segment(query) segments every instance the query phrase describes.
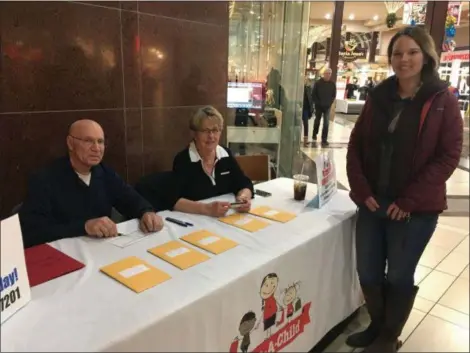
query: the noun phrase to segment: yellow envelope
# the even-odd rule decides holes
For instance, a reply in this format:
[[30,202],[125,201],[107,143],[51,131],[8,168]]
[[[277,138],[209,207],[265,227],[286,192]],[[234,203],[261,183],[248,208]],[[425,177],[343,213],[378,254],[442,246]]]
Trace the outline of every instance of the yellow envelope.
[[149,252],[165,261],[170,263],[175,266],[183,270],[191,267],[207,260],[211,258],[209,256],[193,249],[182,243],[177,241],[171,241],[164,244],[147,250]]
[[270,225],[269,223],[243,214],[234,213],[234,214],[224,217],[218,219],[225,223],[239,228],[251,232],[255,232],[264,228]]
[[129,257],[103,267],[100,269],[102,272],[120,282],[129,288],[138,293],[155,286],[171,278],[167,273],[161,271],[142,260],[136,257]]
[[261,206],[251,210],[250,213],[258,216],[261,217],[280,222],[285,223],[297,217],[296,216],[296,215],[292,213],[287,212],[274,209],[267,206]]
[[230,239],[224,238],[205,230],[200,230],[181,237],[181,239],[195,246],[210,252],[214,254],[219,254],[237,246],[238,244]]

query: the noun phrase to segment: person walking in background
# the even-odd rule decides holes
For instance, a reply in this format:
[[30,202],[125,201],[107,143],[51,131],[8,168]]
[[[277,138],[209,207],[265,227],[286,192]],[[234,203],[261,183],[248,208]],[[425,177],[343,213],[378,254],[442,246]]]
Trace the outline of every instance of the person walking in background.
[[322,147],[326,147],[329,145],[328,140],[330,109],[336,97],[336,84],[330,80],[332,72],[331,69],[326,69],[322,78],[317,81],[314,86],[312,95],[315,106],[315,117],[313,135],[313,142],[317,142],[317,136],[319,131],[320,123],[323,116],[322,141]]
[[304,91],[302,117],[304,133],[304,139],[303,143],[304,147],[308,147],[309,124],[308,122],[311,117],[313,113],[313,108],[312,91],[307,79],[305,80]]
[[396,352],[400,345],[398,339],[413,307],[418,288],[414,283],[414,274],[419,260],[437,226],[438,217],[446,208],[446,183],[458,165],[462,148],[463,136],[463,125],[456,97],[447,88],[446,83],[440,80],[437,71],[439,60],[432,37],[421,27],[408,27],[399,32],[391,39],[387,52],[389,62],[396,74],[378,85],[370,94],[351,134],[347,154],[347,174],[351,189],[351,197],[359,208],[356,226],[356,253],[358,274],[371,322],[366,330],[348,337],[347,344],[354,347],[367,347],[365,352]]

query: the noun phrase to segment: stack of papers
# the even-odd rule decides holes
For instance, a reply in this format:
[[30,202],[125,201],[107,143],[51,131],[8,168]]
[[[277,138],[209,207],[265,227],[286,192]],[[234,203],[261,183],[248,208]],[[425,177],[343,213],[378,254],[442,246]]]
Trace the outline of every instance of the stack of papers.
[[209,256],[193,249],[182,243],[177,241],[171,241],[162,245],[149,249],[148,252],[177,267],[183,270],[191,267],[210,259]]
[[296,216],[295,214],[270,208],[270,207],[266,206],[262,206],[251,210],[250,213],[255,215],[261,217],[280,222],[285,223],[297,217]]
[[144,261],[136,257],[128,257],[112,264],[103,267],[99,270],[111,277],[138,293],[155,286],[171,278],[168,274],[155,268]]
[[221,237],[215,234],[205,230],[194,232],[184,236],[181,239],[195,246],[214,254],[219,254],[237,246],[237,243],[229,239]]
[[251,217],[247,215],[243,214],[234,213],[234,214],[225,217],[219,218],[220,221],[225,223],[239,228],[251,232],[255,232],[264,228],[270,225],[268,222]]

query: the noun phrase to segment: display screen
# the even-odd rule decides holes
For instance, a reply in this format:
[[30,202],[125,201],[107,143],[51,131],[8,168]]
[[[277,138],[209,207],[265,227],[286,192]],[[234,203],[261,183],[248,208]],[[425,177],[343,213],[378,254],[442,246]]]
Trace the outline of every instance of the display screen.
[[262,83],[242,83],[228,82],[227,101],[227,108],[232,108],[262,109],[263,105],[263,87]]

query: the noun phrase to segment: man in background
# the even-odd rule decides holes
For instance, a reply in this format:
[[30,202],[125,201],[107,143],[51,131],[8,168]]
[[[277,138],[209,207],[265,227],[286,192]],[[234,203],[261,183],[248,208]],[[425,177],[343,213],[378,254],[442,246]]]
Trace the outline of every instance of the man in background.
[[111,169],[102,163],[105,147],[104,132],[99,124],[91,120],[79,120],[71,125],[66,141],[69,152],[68,156],[58,159],[31,178],[27,196],[20,210],[19,214],[23,236],[24,246],[29,247],[61,239],[87,235],[93,237],[112,237],[118,235],[116,224],[110,219],[113,207],[126,217],[140,219],[141,230],[146,233],[160,231],[163,226],[162,219],[155,213],[150,204],[128,185]]
[[312,96],[315,106],[315,117],[313,135],[313,142],[317,141],[317,136],[319,131],[320,123],[323,116],[322,141],[322,147],[326,147],[329,145],[328,140],[330,109],[336,97],[336,84],[331,81],[331,69],[326,69],[322,77],[315,83]]

